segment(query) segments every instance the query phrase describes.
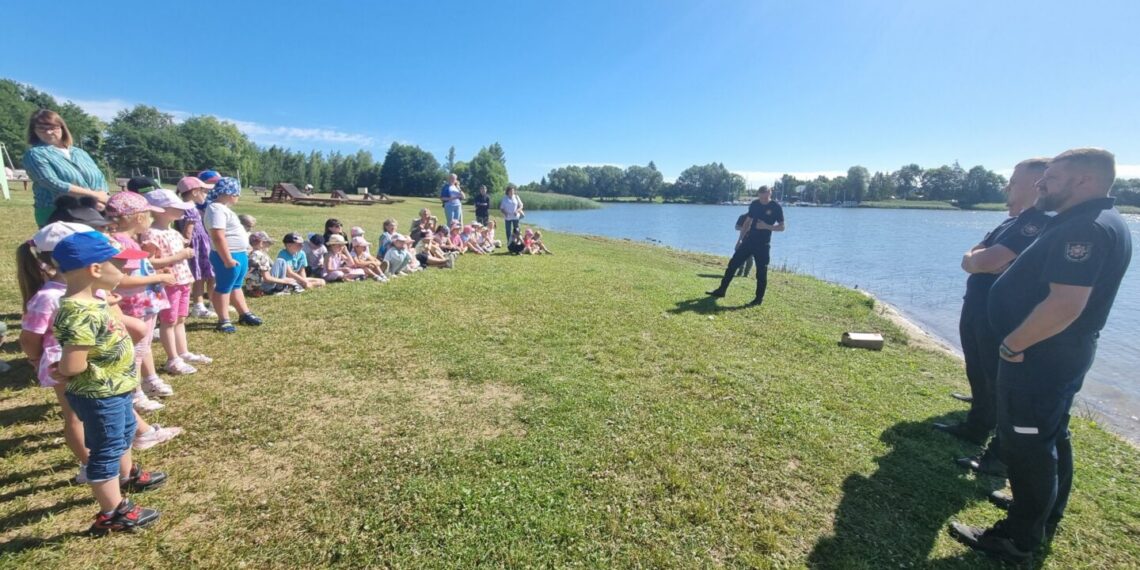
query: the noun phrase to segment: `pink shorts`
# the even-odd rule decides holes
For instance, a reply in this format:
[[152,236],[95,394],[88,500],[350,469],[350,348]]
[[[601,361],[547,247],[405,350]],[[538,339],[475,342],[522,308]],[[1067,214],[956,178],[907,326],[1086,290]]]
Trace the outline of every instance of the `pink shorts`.
[[189,313],[189,305],[191,285],[169,285],[164,287],[167,299],[171,307],[159,312],[159,319],[161,323],[169,325],[177,323],[178,319],[188,317]]

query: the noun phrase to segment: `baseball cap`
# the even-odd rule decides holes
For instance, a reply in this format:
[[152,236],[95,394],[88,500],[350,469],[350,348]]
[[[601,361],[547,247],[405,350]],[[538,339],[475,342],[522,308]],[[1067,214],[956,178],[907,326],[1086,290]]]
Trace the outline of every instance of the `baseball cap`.
[[162,209],[152,206],[143,195],[130,192],[120,192],[111,196],[107,203],[106,210],[110,216],[122,216],[135,214],[143,212],[162,212]]
[[183,194],[199,188],[206,189],[210,187],[201,180],[193,176],[187,176],[180,179],[177,185],[177,194]]
[[125,249],[121,251],[117,250],[103,234],[93,231],[75,233],[64,238],[56,245],[52,252],[52,256],[62,272],[68,272],[98,263],[102,263],[112,259],[131,260],[146,259],[149,255],[140,249]]
[[257,231],[250,234],[250,242],[255,243],[270,242],[271,240],[270,236],[264,231]]
[[290,232],[285,235],[283,239],[283,244],[302,244],[304,240],[302,239],[300,235],[294,232]]
[[316,234],[315,233],[310,235],[308,241],[314,246],[320,247],[324,245],[324,240],[322,235]]
[[145,194],[144,197],[151,206],[161,209],[171,208],[185,211],[194,208],[193,203],[182,201],[173,191],[165,189],[156,189]]
[[197,175],[198,180],[204,182],[209,188],[223,177],[216,170],[204,170]]
[[80,223],[93,228],[99,228],[110,224],[103,214],[94,208],[85,207],[71,208],[66,210],[66,221]]
[[152,178],[144,176],[137,176],[129,179],[127,186],[128,191],[141,194],[145,194],[156,189],[160,189],[162,185]]
[[55,222],[46,225],[35,234],[32,239],[36,249],[41,252],[52,252],[58,243],[67,237],[76,233],[91,232],[96,231],[86,224],[71,222]]

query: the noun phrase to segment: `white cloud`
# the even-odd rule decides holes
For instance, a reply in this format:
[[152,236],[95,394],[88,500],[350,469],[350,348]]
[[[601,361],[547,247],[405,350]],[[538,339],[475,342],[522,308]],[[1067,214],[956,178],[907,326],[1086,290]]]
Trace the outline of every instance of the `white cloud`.
[[[260,144],[277,144],[285,146],[297,142],[311,142],[341,145],[355,145],[365,147],[373,146],[375,139],[368,135],[345,132],[328,128],[318,128],[266,125],[251,121],[219,117],[220,120],[232,122],[253,141]],[[132,108],[138,103],[116,98],[101,100],[79,99],[56,95],[57,99],[69,100],[82,108],[87,112],[107,122],[112,121],[120,111]],[[176,122],[181,122],[194,115],[186,111],[163,109],[159,109],[163,112],[172,115]]]
[[277,126],[263,125],[255,122],[226,118],[219,118],[222,120],[232,122],[244,133],[256,141],[271,139],[277,140],[312,141],[336,144],[353,144],[361,146],[372,146],[375,141],[373,137],[361,134],[351,133],[330,129]]
[[757,171],[733,170],[732,172],[740,175],[745,178],[746,182],[749,187],[772,184],[779,180],[785,174],[789,174],[800,180],[806,181],[815,179],[820,176],[825,176],[829,178],[846,175],[847,170],[805,171]]
[[1116,169],[1118,178],[1140,178],[1140,164],[1117,164]]

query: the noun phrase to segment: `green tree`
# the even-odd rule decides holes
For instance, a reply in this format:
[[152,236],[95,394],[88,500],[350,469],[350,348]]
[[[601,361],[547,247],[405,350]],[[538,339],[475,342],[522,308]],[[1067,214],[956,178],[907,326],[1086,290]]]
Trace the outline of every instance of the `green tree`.
[[868,188],[868,199],[873,200],[884,200],[889,199],[895,196],[897,192],[896,180],[890,173],[876,172],[871,178]]
[[743,194],[745,190],[745,181],[743,177],[727,170],[722,163],[712,163],[702,166],[693,166],[683,171],[674,184],[674,193],[679,197],[688,199],[695,202],[714,204],[734,200]]
[[104,145],[109,163],[116,173],[125,175],[137,171],[145,172],[152,167],[181,170],[194,168],[188,161],[189,150],[186,140],[181,136],[172,116],[147,105],[139,105],[131,109],[120,111],[108,127],[106,140]]
[[624,185],[629,195],[641,200],[652,200],[659,194],[664,183],[663,176],[657,169],[652,161],[645,167],[633,165],[627,168],[624,174]]
[[960,204],[967,205],[990,202],[998,202],[1003,201],[1002,190],[1006,182],[1002,176],[979,165],[972,168],[966,173],[962,185],[962,189],[958,199]]
[[256,171],[260,168],[260,154],[254,144],[233,123],[220,121],[213,116],[194,116],[176,126],[176,135],[184,141],[185,148],[180,162],[191,171],[206,169],[215,169],[229,174],[240,175],[248,182],[261,179]]
[[946,165],[924,171],[921,180],[923,191],[927,199],[943,201],[957,200],[961,192],[965,175],[960,166],[956,162],[954,167]]
[[[466,178],[463,182],[469,200],[473,200],[480,186],[486,186],[489,194],[496,194],[504,192],[509,181],[509,177],[505,165],[501,160],[501,148],[496,143],[490,147],[483,147],[467,164]],[[499,150],[498,155],[490,149],[497,146]]]
[[436,195],[446,176],[440,164],[431,153],[413,145],[404,145],[393,143],[387,153],[380,171],[378,186],[381,193],[414,196],[431,196]]
[[870,180],[870,175],[867,169],[862,166],[853,166],[848,169],[846,179],[846,183],[844,187],[846,200],[858,202],[862,201],[868,189]]
[[552,169],[547,176],[547,187],[550,192],[559,193],[583,197],[592,197],[592,187],[589,176],[583,168],[575,165]]
[[455,146],[450,146],[447,156],[447,160],[445,168],[448,173],[454,173],[454,169],[456,164],[456,155]]
[[924,171],[919,165],[913,163],[902,166],[893,176],[896,180],[898,196],[904,199],[910,199],[918,192]]

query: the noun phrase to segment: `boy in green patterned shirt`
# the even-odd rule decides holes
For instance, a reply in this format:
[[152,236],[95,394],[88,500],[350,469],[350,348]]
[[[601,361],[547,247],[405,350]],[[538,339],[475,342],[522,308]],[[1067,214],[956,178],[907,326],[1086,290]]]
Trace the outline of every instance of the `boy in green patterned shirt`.
[[131,446],[137,422],[132,410],[132,393],[139,382],[131,338],[122,323],[112,317],[107,304],[95,291],[112,291],[124,276],[122,269],[125,261],[147,256],[140,250],[116,250],[103,234],[91,231],[73,234],[60,242],[51,254],[67,282],[67,290],[60,302],[53,329],[62,350],[62,357],[52,375],[66,387],[68,401],[84,424],[85,443],[90,454],[87,470],[88,479],[101,509],[89,532],[98,535],[119,531],[132,531],[155,522],[160,515],[157,511],[136,506],[122,495],[124,491],[145,491],[165,483],[166,474],[145,472],[132,463]]

